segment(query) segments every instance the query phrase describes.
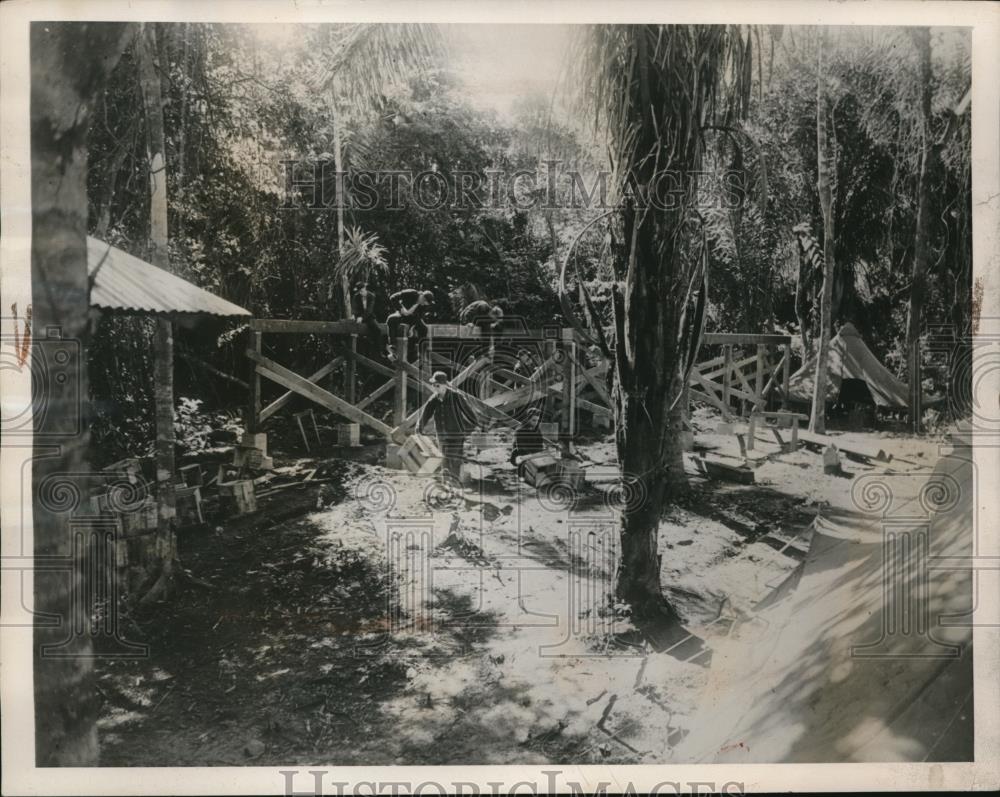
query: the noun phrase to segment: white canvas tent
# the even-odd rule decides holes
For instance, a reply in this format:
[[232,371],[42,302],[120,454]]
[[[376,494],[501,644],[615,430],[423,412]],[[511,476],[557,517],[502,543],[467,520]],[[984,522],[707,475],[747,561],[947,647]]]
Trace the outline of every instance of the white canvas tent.
[[[831,342],[827,366],[827,402],[836,402],[840,398],[844,380],[859,380],[865,383],[878,407],[908,409],[908,386],[889,371],[869,349],[854,326],[849,322],[844,324]],[[812,401],[815,380],[817,356],[813,355],[789,380],[788,397],[792,402],[808,403]],[[937,402],[936,398],[924,397],[924,407]]]

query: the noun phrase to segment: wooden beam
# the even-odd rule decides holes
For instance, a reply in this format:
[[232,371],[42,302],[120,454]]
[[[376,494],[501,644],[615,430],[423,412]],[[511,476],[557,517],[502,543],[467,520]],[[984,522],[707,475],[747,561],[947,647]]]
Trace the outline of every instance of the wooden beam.
[[[346,400],[352,405],[356,404],[357,378],[357,361],[352,358],[348,358],[345,371],[345,390]],[[349,347],[350,352],[357,353],[358,335],[351,335]]]
[[741,368],[734,368],[733,373],[737,376],[743,387],[746,396],[749,396],[749,399],[745,399],[752,403],[754,401],[755,391],[753,387],[748,381]]
[[[778,376],[779,368],[786,372],[788,369],[788,349],[786,349],[782,356],[781,360],[772,371],[771,376],[762,393],[762,399],[766,399],[766,398],[772,389]],[[783,400],[783,407],[785,407],[787,402]]]
[[790,336],[777,334],[755,334],[733,333],[704,333],[702,345],[754,345],[759,344],[779,346],[789,344],[791,340]]
[[[787,409],[789,401],[788,391],[789,391],[791,353],[791,347],[790,342],[785,344],[783,357],[781,366],[782,368],[782,383],[783,387],[782,404],[782,409]],[[775,368],[775,373],[778,371]]]
[[374,371],[382,375],[390,378],[395,376],[395,370],[389,367],[371,359],[357,351],[348,349],[344,351],[345,356]]
[[576,427],[575,411],[576,407],[575,401],[576,397],[575,368],[576,363],[575,344],[565,336],[562,343],[563,349],[563,365],[562,374],[563,378],[561,394],[562,398],[562,430],[566,439],[570,439],[575,435]]
[[710,478],[722,479],[743,484],[751,484],[755,483],[754,471],[744,467],[732,466],[718,461],[695,457],[694,462],[697,468]]
[[362,410],[395,387],[395,379],[390,379],[356,404],[357,409]]
[[401,329],[401,334],[396,343],[396,354],[395,371],[393,375],[395,386],[395,401],[393,417],[394,425],[399,426],[407,416],[407,380],[406,359],[408,355],[408,341],[407,328],[405,324]]
[[764,371],[765,361],[764,363],[765,352],[765,348],[762,344],[758,344],[756,354],[756,374],[754,386],[755,398],[753,409],[760,409],[763,403]]
[[[723,366],[714,368],[710,371],[703,367],[698,369],[708,378],[714,378],[725,373],[726,367],[724,364]],[[741,368],[747,365],[755,362],[757,357],[753,356],[730,362],[728,367],[732,369],[735,368]],[[721,359],[725,362],[725,356]]]
[[484,365],[488,363],[490,358],[484,355],[468,365],[458,374],[451,381],[452,385],[456,387],[460,386],[466,379],[478,370]]
[[349,404],[342,399],[332,394],[298,374],[251,349],[247,349],[246,356],[257,364],[256,371],[261,375],[283,386],[328,409],[353,421],[369,427],[384,435],[388,436],[391,430],[388,425]]
[[[585,364],[578,359],[580,366],[580,371],[585,378],[587,383],[609,407],[612,403],[606,387],[597,377],[598,375],[587,368]],[[607,367],[607,363],[602,363],[594,368],[600,368],[600,377],[606,376]]]
[[724,367],[722,387],[722,395],[723,413],[724,419],[728,420],[730,413],[731,380],[732,358],[732,350],[731,345],[726,345],[724,349],[725,363]]
[[[260,423],[262,423],[273,415],[287,404],[296,393],[290,390],[284,394],[266,407],[260,413]],[[344,357],[336,357],[313,374],[308,377],[308,381],[315,383],[326,376],[331,373],[344,362]],[[255,373],[256,379],[260,376]]]
[[251,331],[265,333],[325,334],[344,335],[366,335],[366,325],[353,321],[321,321],[270,319],[252,319],[249,324]]
[[[251,378],[249,404],[248,431],[257,432],[263,420],[261,416],[261,384],[259,375],[255,372]],[[262,351],[262,333],[258,331],[251,331],[250,336],[252,350],[259,355]]]
[[[725,362],[725,357],[720,355],[721,356],[716,357],[704,362],[695,364],[693,368],[705,374],[710,368],[711,369],[721,365]],[[721,373],[720,369],[719,373]]]

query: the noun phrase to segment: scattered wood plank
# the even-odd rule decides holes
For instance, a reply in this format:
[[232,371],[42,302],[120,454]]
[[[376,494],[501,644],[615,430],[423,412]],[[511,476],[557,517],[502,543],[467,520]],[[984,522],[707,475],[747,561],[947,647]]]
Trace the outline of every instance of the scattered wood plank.
[[856,445],[843,445],[842,441],[826,435],[802,431],[799,435],[800,440],[809,450],[821,452],[828,446],[832,445],[851,459],[865,463],[874,462],[887,462],[892,461],[893,455],[881,449],[874,449],[862,448]]
[[694,462],[696,467],[708,477],[745,484],[755,484],[755,479],[754,471],[744,467],[733,466],[700,457],[695,457]]

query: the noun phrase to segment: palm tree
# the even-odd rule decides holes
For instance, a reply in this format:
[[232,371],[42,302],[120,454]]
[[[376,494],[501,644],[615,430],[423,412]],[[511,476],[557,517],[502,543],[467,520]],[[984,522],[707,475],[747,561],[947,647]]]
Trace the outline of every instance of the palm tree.
[[[88,335],[89,293],[86,254],[87,198],[86,190],[87,140],[90,113],[107,77],[120,58],[131,26],[122,24],[44,22],[30,25],[31,77],[31,124],[32,276],[34,339],[45,339],[47,328],[59,328],[63,340],[79,342],[85,358]],[[74,629],[90,627],[84,603],[72,598],[79,593],[81,573],[75,571],[68,580],[65,573],[40,570],[35,573],[34,609],[36,613],[34,682],[36,761],[37,766],[84,766],[97,764],[96,708],[94,698],[92,645],[89,636],[74,634]],[[82,419],[81,397],[88,396],[86,359],[61,373],[65,378],[44,380],[45,396],[36,398],[47,411],[36,415],[36,440],[41,447],[31,466],[35,488],[54,478],[67,482],[77,496],[85,496],[90,485],[73,483],[86,478],[89,435],[85,422],[78,433],[56,434],[45,428],[45,418]],[[34,550],[36,560],[68,559],[74,552],[69,510],[38,499],[33,508]],[[60,620],[56,626],[43,621],[54,616]],[[58,446],[59,456],[52,456],[52,446]]]
[[[684,384],[699,335],[696,313],[686,312],[702,285],[701,261],[694,255],[702,238],[691,205],[698,188],[697,172],[704,161],[706,128],[715,125],[728,126],[745,112],[749,99],[752,60],[751,41],[738,27],[706,25],[620,25],[588,27],[579,48],[580,82],[600,128],[607,136],[615,189],[622,203],[610,223],[617,281],[614,289],[616,442],[628,499],[621,516],[621,554],[617,584],[618,598],[630,604],[634,618],[676,620],[676,614],[662,594],[657,534],[662,507],[686,488],[681,441]],[[676,203],[645,203],[650,187],[667,173]]]
[[[343,153],[344,126],[342,116],[348,108],[358,110],[381,109],[388,86],[401,83],[412,73],[431,68],[444,51],[444,41],[438,26],[422,24],[383,24],[367,23],[328,26],[322,30],[325,37],[322,54],[316,58],[319,62],[318,77],[312,82],[330,104],[334,163],[338,176],[344,172]],[[336,205],[338,262],[344,258],[346,233],[344,217],[345,196],[338,196]],[[345,269],[340,268],[345,317],[350,316],[350,283]]]
[[827,38],[825,29],[818,48],[816,89],[817,95],[816,126],[817,134],[817,185],[823,222],[824,269],[820,303],[820,332],[809,430],[821,434],[825,433],[825,413],[827,386],[827,366],[831,338],[833,285],[835,272],[834,245],[833,195],[831,172],[835,171],[828,146],[827,128],[828,124],[822,60]]

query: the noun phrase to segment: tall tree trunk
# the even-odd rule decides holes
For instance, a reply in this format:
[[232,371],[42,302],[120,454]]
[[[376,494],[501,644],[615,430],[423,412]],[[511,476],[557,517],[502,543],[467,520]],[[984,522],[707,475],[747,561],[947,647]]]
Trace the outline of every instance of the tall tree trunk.
[[920,96],[922,151],[917,192],[917,213],[914,246],[914,256],[907,324],[906,343],[909,385],[910,418],[913,433],[921,432],[922,398],[919,341],[929,262],[930,182],[930,175],[938,155],[930,130],[932,91],[931,46],[929,28],[916,28],[911,31],[918,57],[918,74],[917,83],[920,87]]
[[[345,235],[345,227],[344,212],[347,198],[346,193],[346,179],[343,174],[343,165],[341,131],[340,105],[338,101],[338,81],[335,75],[330,86],[333,96],[333,111],[334,153],[335,169],[337,173],[336,186],[337,252],[338,266],[342,260]],[[344,318],[351,318],[350,280],[346,273],[341,273],[341,287],[344,306]]]
[[824,253],[824,271],[820,302],[820,330],[810,425],[810,432],[825,433],[825,413],[827,386],[827,367],[829,356],[832,320],[832,298],[835,269],[834,248],[835,233],[832,207],[833,201],[831,181],[831,156],[828,148],[827,133],[827,114],[822,63],[823,49],[826,43],[825,31],[819,46],[817,80],[817,184],[824,227],[823,237]]
[[[617,584],[617,597],[631,606],[634,619],[666,619],[673,623],[678,617],[661,590],[658,542],[659,523],[664,503],[685,491],[687,484],[683,459],[683,362],[680,327],[691,271],[684,257],[686,208],[683,202],[676,207],[640,209],[629,203],[624,206],[616,256],[620,277],[624,270],[624,292],[616,286],[613,292],[616,334],[616,440],[626,491],[633,496],[622,511],[620,561]],[[694,174],[701,164],[699,123],[701,97],[696,94],[665,96],[662,82],[650,80],[651,49],[661,36],[669,39],[662,47],[675,68],[686,78],[690,75],[683,56],[692,32],[670,27],[638,26],[633,29],[637,76],[632,106],[637,110],[637,136],[630,163],[623,164],[622,173],[629,171],[639,186],[650,186],[659,171],[670,170],[682,176],[684,195],[690,199],[696,189]],[[662,130],[650,117],[673,105],[679,112],[670,117],[670,130]],[[666,151],[663,138],[686,144]]]
[[[174,470],[174,449],[173,324],[168,318],[156,317],[153,339],[156,443],[155,447],[157,507],[158,524],[155,559],[161,568],[156,581],[143,599],[150,600],[160,597],[170,585],[175,548],[174,535],[175,499],[173,482]],[[156,26],[149,22],[144,27],[138,46],[139,74],[145,114],[149,165],[150,204],[149,257],[152,263],[169,271],[167,183],[166,152],[161,81],[157,65],[158,52]]]
[[[89,296],[86,245],[87,206],[86,181],[88,113],[124,47],[130,27],[124,24],[36,22],[30,28],[31,84],[30,90],[31,148],[33,338],[45,341],[48,328],[58,328],[69,352],[78,344],[80,354],[61,372],[66,378],[44,380],[44,396],[34,397],[47,411],[35,414],[36,454],[32,464],[33,495],[39,496],[33,507],[34,554],[38,559],[71,557],[75,551],[69,511],[41,498],[38,490],[48,479],[70,484],[78,496],[86,496],[90,485],[86,482],[89,424],[82,401],[88,396],[87,366]],[[74,630],[90,628],[86,602],[74,598],[82,592],[81,574],[76,568],[68,579],[65,572],[35,570],[34,609],[38,618],[58,617],[56,627],[40,620],[34,629],[35,750],[37,766],[84,766],[97,764],[98,749],[91,638]]]

